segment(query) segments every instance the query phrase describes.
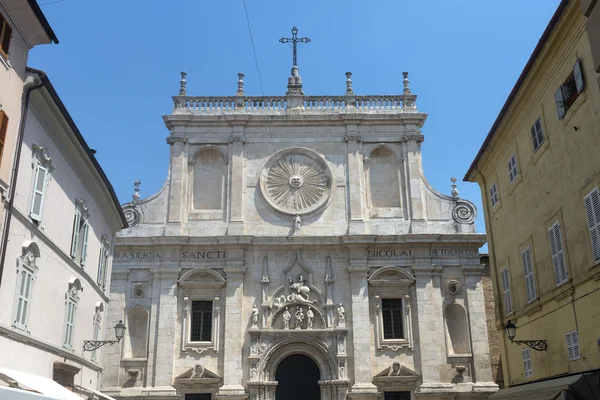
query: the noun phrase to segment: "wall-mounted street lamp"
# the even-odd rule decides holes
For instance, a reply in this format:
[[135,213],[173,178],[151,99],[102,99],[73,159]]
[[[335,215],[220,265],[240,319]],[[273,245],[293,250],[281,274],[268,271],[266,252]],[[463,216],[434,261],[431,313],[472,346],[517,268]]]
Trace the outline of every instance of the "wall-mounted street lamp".
[[524,344],[535,350],[539,351],[543,351],[547,350],[547,344],[546,340],[514,340],[516,335],[516,331],[517,327],[509,320],[504,328],[506,335],[512,343],[520,344]]
[[115,332],[115,336],[117,340],[87,340],[83,342],[83,351],[93,351],[107,344],[113,345],[114,344],[120,342],[123,336],[124,332],[126,328],[121,320],[114,326]]

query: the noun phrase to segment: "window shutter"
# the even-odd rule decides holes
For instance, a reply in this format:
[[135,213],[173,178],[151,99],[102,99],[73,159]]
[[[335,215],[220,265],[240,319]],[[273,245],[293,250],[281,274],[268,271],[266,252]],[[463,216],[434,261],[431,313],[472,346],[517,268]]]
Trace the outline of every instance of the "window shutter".
[[533,300],[537,297],[534,277],[531,250],[530,246],[522,252],[522,262],[523,264],[527,298],[529,302]]
[[592,254],[595,261],[600,260],[600,191],[596,188],[584,198],[584,202],[592,246]]
[[564,102],[562,87],[559,87],[557,91],[555,93],[555,101],[557,109],[559,119],[562,119],[566,112]]
[[[12,29],[6,21],[4,25],[5,26],[4,33],[2,37],[2,43],[0,43],[1,49],[4,53],[8,56],[12,34]],[[1,25],[0,28],[1,30]]]
[[555,279],[555,283],[558,285],[565,282],[568,278],[568,274],[565,259],[563,246],[562,241],[562,237],[560,227],[560,223],[557,221],[549,230],[549,240],[551,248],[552,256],[552,260],[554,269]]
[[87,221],[84,221],[83,232],[82,242],[81,257],[81,266],[84,266],[85,264],[87,254],[88,244],[88,239],[89,225]]
[[79,228],[81,220],[81,216],[80,212],[77,208],[76,211],[74,220],[73,233],[71,251],[71,257],[76,257],[78,241],[79,241]]
[[105,254],[106,254],[104,247],[102,247],[100,251],[100,256],[99,260],[97,278],[97,282],[98,286],[102,287],[103,278],[104,260],[106,256]]
[[41,220],[42,211],[45,194],[47,175],[47,169],[38,163],[35,175],[33,196],[32,201],[30,216],[34,220],[40,222]]
[[578,59],[575,64],[573,69],[573,73],[577,91],[578,95],[579,94],[583,91],[584,85],[583,77],[581,69],[581,67],[579,59]]
[[9,118],[8,117],[1,109],[0,112],[0,164],[2,159],[5,142]]
[[533,372],[531,356],[530,350],[531,349],[527,348],[523,350],[522,349],[522,354],[524,365],[524,373],[525,377],[528,377],[533,376]]
[[504,268],[501,272],[501,277],[503,289],[504,298],[505,314],[510,314],[512,311],[512,298],[510,288],[509,276],[508,272],[508,268]]
[[569,360],[576,360],[581,358],[581,354],[577,331],[573,331],[566,334],[566,340],[567,344],[568,356]]

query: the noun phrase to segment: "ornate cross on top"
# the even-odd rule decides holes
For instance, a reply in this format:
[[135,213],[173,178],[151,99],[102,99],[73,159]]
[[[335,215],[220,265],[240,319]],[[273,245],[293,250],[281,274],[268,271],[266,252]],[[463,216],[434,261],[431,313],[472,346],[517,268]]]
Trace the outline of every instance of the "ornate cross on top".
[[278,40],[282,43],[292,43],[293,51],[293,66],[297,66],[297,47],[298,43],[307,43],[311,41],[311,39],[307,37],[301,38],[297,38],[298,31],[297,27],[294,26],[291,31],[292,33],[292,38],[286,38],[282,37],[282,38]]

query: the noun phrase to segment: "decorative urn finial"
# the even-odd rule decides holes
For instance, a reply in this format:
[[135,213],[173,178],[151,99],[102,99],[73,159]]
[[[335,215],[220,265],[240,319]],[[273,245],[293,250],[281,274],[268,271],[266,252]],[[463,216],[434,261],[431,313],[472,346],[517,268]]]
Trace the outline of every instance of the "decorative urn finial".
[[240,96],[244,96],[244,83],[243,79],[245,75],[242,73],[238,73],[238,82],[237,84],[238,86],[236,95]]
[[410,95],[411,93],[408,77],[408,72],[404,72],[402,73],[403,77],[403,83],[404,87],[403,92],[404,95]]
[[139,180],[134,182],[134,193],[132,196],[134,204],[135,203],[137,203],[140,199],[140,195],[139,193],[140,189],[139,187],[141,183]]
[[187,84],[186,80],[187,72],[181,72],[181,79],[180,83],[179,96],[186,96],[186,84]]
[[458,199],[459,193],[458,189],[456,184],[457,180],[455,177],[453,177],[450,179],[452,183],[452,187],[451,194],[454,199]]
[[353,96],[354,94],[352,85],[352,81],[351,76],[352,76],[352,72],[346,72],[345,74],[347,79],[346,80],[346,95],[349,96]]

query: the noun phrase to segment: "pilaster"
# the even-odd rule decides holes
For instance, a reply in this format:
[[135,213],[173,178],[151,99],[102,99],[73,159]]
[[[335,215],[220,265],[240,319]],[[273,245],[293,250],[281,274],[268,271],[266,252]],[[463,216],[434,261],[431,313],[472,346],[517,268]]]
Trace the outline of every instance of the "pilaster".
[[244,235],[243,214],[243,201],[244,185],[243,180],[244,170],[244,146],[246,139],[244,132],[244,126],[246,121],[237,121],[232,121],[232,134],[230,138],[230,158],[229,163],[231,167],[230,172],[230,183],[228,187],[230,192],[230,206],[228,235]]
[[239,399],[246,398],[245,388],[242,386],[243,366],[242,352],[244,327],[243,318],[243,281],[246,268],[241,260],[229,261],[224,269],[227,281],[225,292],[225,326],[224,330],[225,334],[224,339],[224,364],[223,385],[219,390],[217,397],[222,400],[229,399]]
[[410,218],[416,220],[424,220],[426,215],[425,188],[422,178],[423,174],[422,168],[421,149],[422,136],[414,125],[413,127],[407,127],[406,135],[404,138],[405,142],[403,143],[404,151],[404,164],[406,184],[408,191]]
[[477,387],[483,384],[486,386],[496,386],[493,381],[493,377],[491,367],[490,352],[488,338],[487,324],[480,321],[486,321],[485,299],[483,294],[482,277],[484,265],[465,265],[463,267],[466,289],[469,320],[478,322],[470,325],[474,373],[473,379]]
[[367,274],[369,267],[364,263],[351,259],[351,264],[348,268],[350,275],[351,296],[352,300],[351,310],[352,324],[352,332],[354,367],[354,383],[348,396],[352,398],[370,399],[371,398],[376,399],[378,396],[376,387],[372,383],[373,376],[371,351],[372,347],[371,338],[371,328],[369,308],[369,296]]
[[187,168],[187,157],[185,153],[185,145],[187,142],[187,138],[181,137],[169,136],[166,141],[170,146],[170,180],[168,206],[168,223],[180,223],[183,210],[181,202],[185,191],[186,183],[183,176],[184,172]]
[[346,183],[348,188],[349,201],[348,201],[350,213],[349,218],[349,234],[365,234],[364,215],[365,204],[364,187],[364,178],[361,153],[361,147],[362,139],[358,134],[357,122],[352,123],[347,123],[347,131],[345,139],[347,143],[348,170]]

